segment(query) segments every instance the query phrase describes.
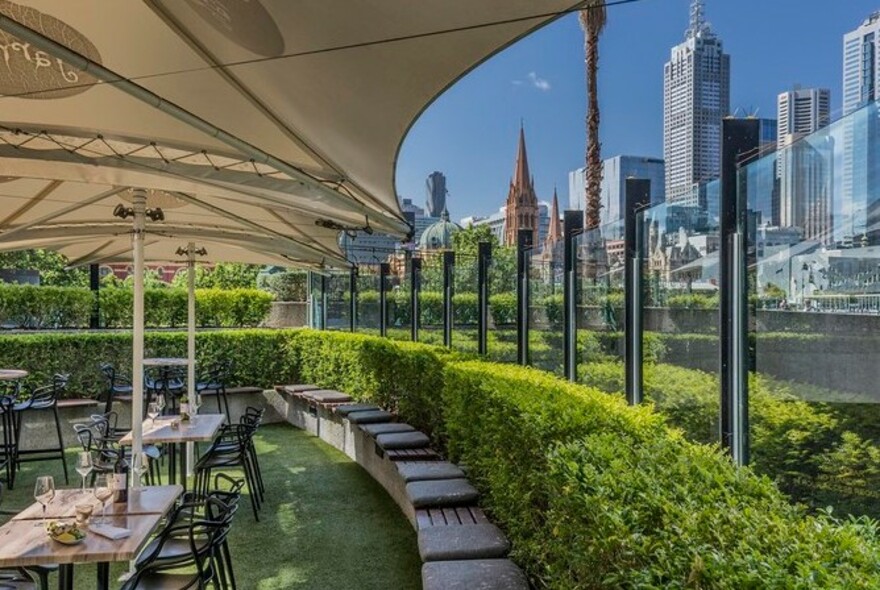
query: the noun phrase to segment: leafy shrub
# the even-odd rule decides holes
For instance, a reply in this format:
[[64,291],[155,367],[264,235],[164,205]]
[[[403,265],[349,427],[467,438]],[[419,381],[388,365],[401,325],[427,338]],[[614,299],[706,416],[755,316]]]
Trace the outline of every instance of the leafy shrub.
[[434,291],[424,291],[419,293],[420,321],[422,325],[442,325],[443,321],[443,293]]
[[563,315],[564,311],[564,302],[562,294],[555,294],[544,297],[541,302],[546,314],[547,320],[551,328],[555,330],[561,329],[564,319]]
[[489,296],[489,310],[495,326],[511,324],[515,324],[517,317],[517,302],[516,293],[500,293]]
[[75,328],[88,326],[94,300],[91,292],[88,288],[70,287],[49,287],[29,285],[7,284],[0,283],[0,324],[8,327],[41,329],[50,328]]
[[466,293],[455,293],[453,296],[453,320],[456,325],[477,325],[479,316],[478,297],[476,293]]
[[[266,292],[254,289],[196,289],[196,317],[198,326],[227,327],[252,327],[260,325],[268,314],[274,297]],[[187,316],[187,294],[185,290],[169,288],[146,289],[144,294],[145,314],[145,322],[148,327],[176,327],[185,325]],[[107,327],[130,327],[132,320],[133,293],[130,289],[116,288],[104,288],[99,291],[100,312],[103,324]]]
[[695,294],[683,294],[673,295],[668,298],[667,305],[669,308],[682,309],[714,309],[718,307],[718,295],[713,295]]
[[257,275],[256,283],[258,288],[269,292],[279,301],[293,301],[298,302],[307,301],[307,293],[308,289],[307,280],[308,276],[306,272],[302,271],[286,271],[272,274],[264,273]]

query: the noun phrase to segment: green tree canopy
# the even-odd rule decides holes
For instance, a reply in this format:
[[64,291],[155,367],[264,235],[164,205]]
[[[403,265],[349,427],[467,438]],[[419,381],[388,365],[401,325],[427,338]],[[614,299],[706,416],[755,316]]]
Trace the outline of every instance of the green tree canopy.
[[40,272],[41,284],[47,286],[78,286],[83,287],[88,286],[88,271],[87,267],[72,269],[66,269],[69,262],[65,256],[50,250],[34,249],[0,253],[0,269],[35,270]]

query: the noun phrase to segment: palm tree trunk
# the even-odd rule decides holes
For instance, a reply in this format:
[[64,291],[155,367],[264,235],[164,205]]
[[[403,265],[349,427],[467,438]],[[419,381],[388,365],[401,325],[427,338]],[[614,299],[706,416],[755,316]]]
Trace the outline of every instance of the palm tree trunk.
[[597,86],[599,54],[599,31],[594,27],[589,27],[585,36],[585,61],[588,90],[588,103],[586,124],[587,128],[586,175],[586,213],[585,228],[590,229],[597,228],[600,224],[601,197],[600,193],[603,174],[603,165],[601,157],[601,145],[599,133],[600,125],[600,111]]

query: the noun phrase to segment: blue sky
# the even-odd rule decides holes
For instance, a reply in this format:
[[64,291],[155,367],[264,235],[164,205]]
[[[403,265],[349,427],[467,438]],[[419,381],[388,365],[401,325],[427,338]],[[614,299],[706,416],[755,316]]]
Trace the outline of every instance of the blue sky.
[[[513,170],[519,120],[524,120],[531,169],[539,199],[549,200],[556,184],[562,209],[568,204],[568,172],[583,165],[585,96],[582,35],[575,15],[568,15],[489,60],[440,97],[419,119],[404,142],[397,168],[397,193],[423,205],[425,177],[435,169],[446,173],[449,193],[448,206],[454,220],[468,215],[493,213],[503,204]],[[841,108],[842,36],[880,6],[880,0],[706,0],[707,17],[731,56],[731,107],[775,118],[777,94],[794,85],[830,87],[834,112]],[[603,158],[619,154],[662,156],[662,71],[671,47],[682,40],[688,21],[690,0],[642,0],[633,4],[610,7],[608,25],[601,45],[600,76]]]

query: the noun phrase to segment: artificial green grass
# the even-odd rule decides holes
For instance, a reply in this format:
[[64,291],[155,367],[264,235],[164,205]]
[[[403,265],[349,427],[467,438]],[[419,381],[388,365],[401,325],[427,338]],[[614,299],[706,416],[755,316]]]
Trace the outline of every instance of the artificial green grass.
[[[286,424],[261,426],[256,442],[267,491],[259,523],[254,521],[248,497],[244,497],[229,537],[238,588],[245,590],[355,590],[420,588],[420,563],[413,529],[388,495],[366,472],[343,454],[315,438]],[[2,509],[19,510],[32,502],[33,485],[37,474],[53,475],[59,488],[64,484],[59,461],[26,464],[16,481],[14,491],[4,490]],[[95,584],[95,566],[76,565],[76,588],[92,588]],[[111,582],[126,569],[127,564],[112,564]],[[71,488],[79,483],[79,476],[74,472],[71,453]],[[54,574],[49,584],[57,584]]]

